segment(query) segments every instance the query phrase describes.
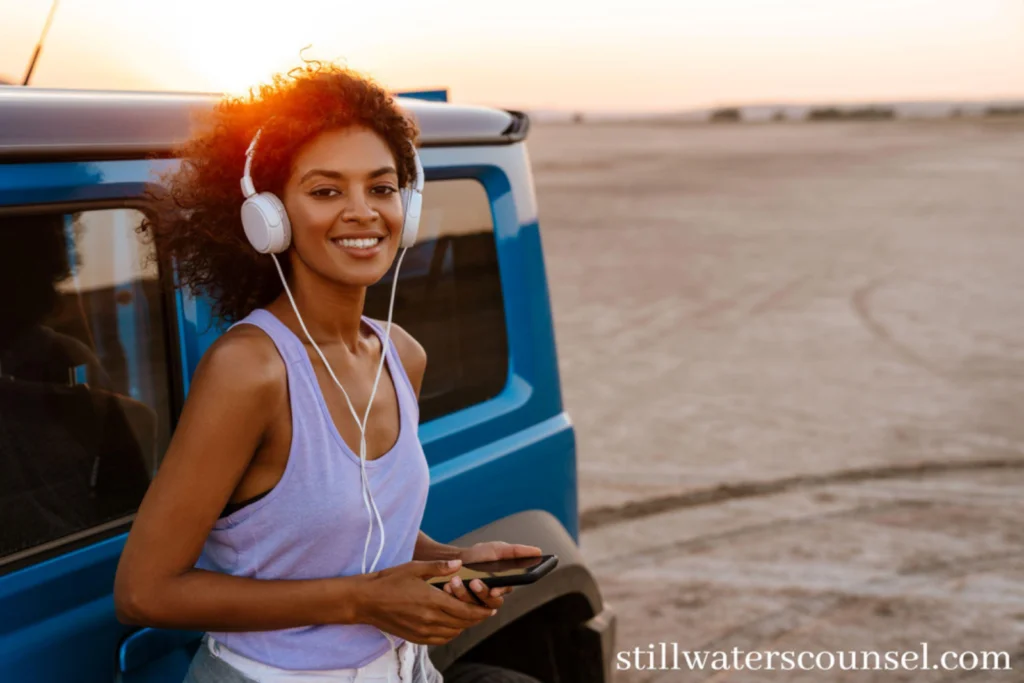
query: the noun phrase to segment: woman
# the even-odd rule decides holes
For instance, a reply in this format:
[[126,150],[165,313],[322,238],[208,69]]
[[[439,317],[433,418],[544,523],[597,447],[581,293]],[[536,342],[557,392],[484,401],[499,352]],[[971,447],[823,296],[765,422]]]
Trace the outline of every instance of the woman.
[[[538,547],[492,542],[461,548],[435,542],[419,530],[429,485],[427,464],[417,434],[419,393],[427,360],[423,347],[396,324],[385,327],[362,316],[366,288],[382,278],[400,251],[409,191],[417,182],[416,129],[379,85],[341,68],[311,64],[279,77],[246,98],[225,99],[214,109],[208,127],[183,146],[181,168],[165,181],[170,190],[155,218],[144,223],[163,257],[174,258],[181,282],[212,297],[217,316],[236,323],[211,346],[198,365],[172,441],[134,521],[115,578],[115,603],[122,622],[207,632],[185,681],[438,681],[424,646],[444,643],[495,613],[510,590],[449,580],[441,592],[425,583],[429,577],[453,574],[461,563],[541,554]],[[268,191],[278,197],[290,232],[277,247],[263,249],[251,232],[266,228],[267,201],[251,211],[238,186],[244,173],[244,195]]]

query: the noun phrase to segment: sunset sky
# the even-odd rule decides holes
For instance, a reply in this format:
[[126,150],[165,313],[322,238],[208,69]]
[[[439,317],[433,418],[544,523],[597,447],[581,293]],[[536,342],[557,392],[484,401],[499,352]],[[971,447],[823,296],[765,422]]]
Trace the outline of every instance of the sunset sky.
[[[269,75],[299,63],[299,49],[312,44],[305,56],[345,62],[394,90],[449,86],[452,100],[513,108],[603,111],[666,111],[727,104],[932,99],[978,99],[1024,97],[1024,0],[596,0],[517,0],[511,3],[480,0],[407,1],[293,0],[275,2],[219,0],[62,0],[32,82],[38,86],[240,92]],[[0,0],[0,77],[21,80],[50,6],[49,0]]]

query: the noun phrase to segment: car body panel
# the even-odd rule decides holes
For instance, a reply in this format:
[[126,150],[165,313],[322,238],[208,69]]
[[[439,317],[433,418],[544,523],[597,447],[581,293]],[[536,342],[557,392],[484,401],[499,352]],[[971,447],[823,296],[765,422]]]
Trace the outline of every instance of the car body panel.
[[[508,373],[504,388],[493,398],[421,424],[420,434],[430,467],[431,487],[422,528],[434,538],[446,542],[529,510],[560,526],[564,542],[578,543],[576,444],[572,421],[563,409],[552,320],[533,182],[525,142],[526,120],[516,112],[403,99],[422,126],[425,147],[421,154],[428,180],[465,179],[477,180],[485,189],[493,221],[508,340]],[[144,207],[143,194],[160,187],[160,178],[180,163],[172,158],[143,158],[166,153],[187,134],[190,115],[215,101],[211,96],[0,89],[0,213],[70,210],[104,206]],[[98,681],[120,676],[122,681],[179,681],[197,644],[198,632],[129,627],[116,620],[112,596],[112,579],[132,515],[0,562],[0,681]],[[166,346],[174,357],[182,399],[201,355],[227,326],[212,317],[210,301],[178,289],[169,295],[172,323]],[[128,316],[118,321],[120,335],[129,344],[134,322]],[[428,206],[423,219],[429,233],[431,217]]]

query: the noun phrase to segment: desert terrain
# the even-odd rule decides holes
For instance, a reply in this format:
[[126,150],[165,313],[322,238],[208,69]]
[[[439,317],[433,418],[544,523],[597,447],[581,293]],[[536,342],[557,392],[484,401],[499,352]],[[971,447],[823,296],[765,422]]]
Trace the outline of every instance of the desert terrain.
[[805,672],[619,671],[615,683],[803,681],[1019,681],[1024,669],[1024,323],[1024,119],[668,125],[601,123],[536,125],[528,140],[536,182],[566,406],[577,426],[582,548],[619,617],[618,650],[676,641],[680,650],[917,650],[925,640],[933,651],[1007,651],[1016,671],[819,671]]

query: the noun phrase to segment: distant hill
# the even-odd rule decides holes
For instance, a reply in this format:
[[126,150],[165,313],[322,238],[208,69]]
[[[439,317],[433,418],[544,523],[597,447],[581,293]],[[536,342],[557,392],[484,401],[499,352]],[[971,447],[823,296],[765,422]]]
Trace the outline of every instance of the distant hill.
[[733,106],[688,110],[670,113],[628,112],[575,112],[549,109],[530,111],[531,119],[541,123],[602,122],[623,122],[630,121],[655,123],[714,122],[728,123],[743,122],[855,120],[928,119],[992,116],[1024,116],[1024,99],[1011,100],[969,101],[896,101],[890,102],[794,104],[786,103]]
[[962,116],[983,116],[995,110],[1015,110],[1024,106],[1024,99],[1017,100],[967,101],[894,101],[836,105],[832,104],[800,104],[757,105],[741,107],[743,120],[752,122],[783,119],[788,120],[823,120],[847,118],[852,119],[882,119],[887,118],[910,119],[938,119]]

